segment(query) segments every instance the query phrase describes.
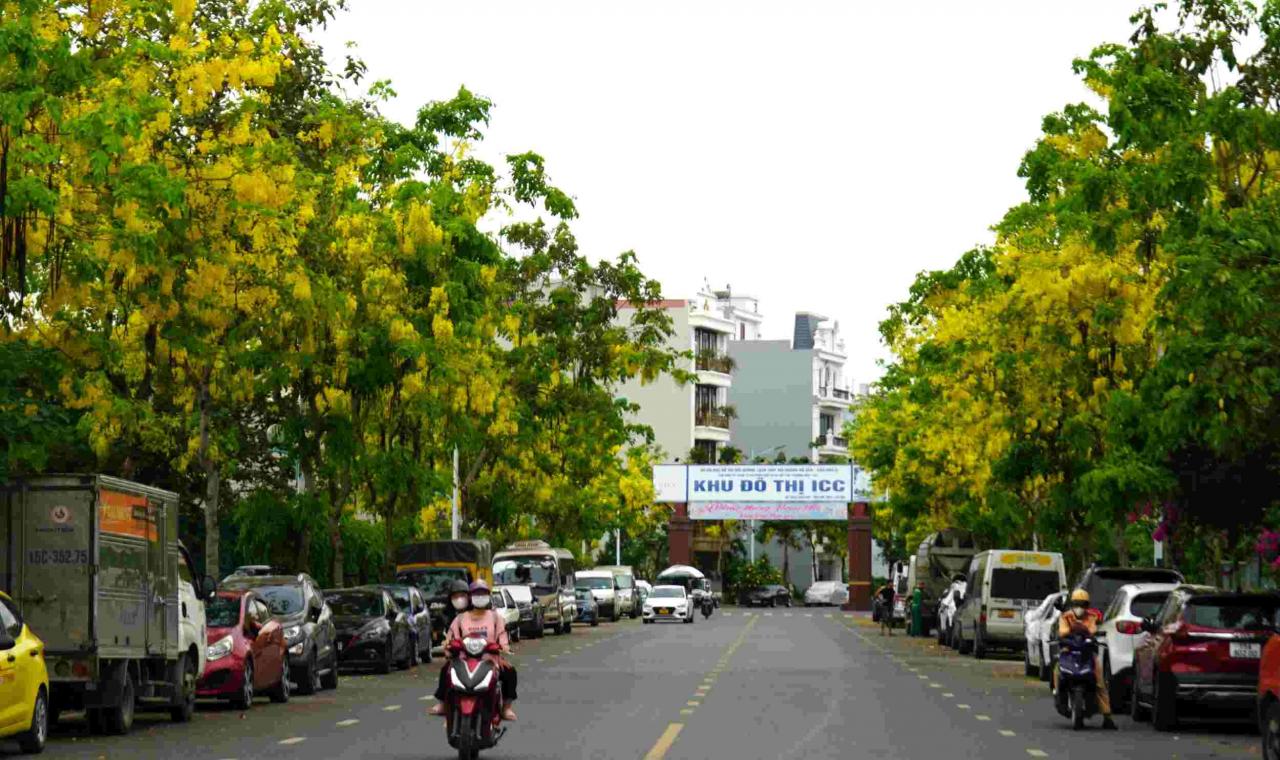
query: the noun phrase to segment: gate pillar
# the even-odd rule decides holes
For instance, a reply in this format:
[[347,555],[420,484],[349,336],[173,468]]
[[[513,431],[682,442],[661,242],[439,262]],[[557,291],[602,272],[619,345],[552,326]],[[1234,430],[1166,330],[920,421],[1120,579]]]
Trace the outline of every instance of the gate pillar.
[[847,535],[847,543],[849,568],[848,577],[849,600],[843,608],[849,611],[870,611],[872,604],[871,574],[872,570],[872,539],[871,528],[872,518],[869,504],[865,502],[858,502],[850,505]]

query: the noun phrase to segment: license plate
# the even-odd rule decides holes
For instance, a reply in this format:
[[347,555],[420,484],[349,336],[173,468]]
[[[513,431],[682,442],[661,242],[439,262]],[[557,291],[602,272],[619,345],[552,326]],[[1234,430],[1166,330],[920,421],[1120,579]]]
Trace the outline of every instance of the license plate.
[[344,650],[345,646],[343,643],[339,642],[337,645],[338,651],[340,652]]
[[670,614],[671,610],[670,608],[659,608],[658,611],[659,614]]
[[1256,643],[1232,642],[1229,646],[1229,653],[1231,658],[1246,659],[1260,659],[1261,653],[1261,643]]
[[1007,609],[997,610],[997,616],[1001,618],[1015,618],[1015,611]]

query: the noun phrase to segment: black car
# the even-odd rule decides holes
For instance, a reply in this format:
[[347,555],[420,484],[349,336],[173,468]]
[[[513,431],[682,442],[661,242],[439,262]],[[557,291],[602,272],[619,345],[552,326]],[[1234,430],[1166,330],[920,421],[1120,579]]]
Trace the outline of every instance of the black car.
[[390,593],[401,611],[405,613],[409,622],[412,641],[409,666],[415,665],[420,661],[430,663],[432,658],[433,633],[432,618],[425,599],[420,590],[412,585],[402,584],[385,584],[381,587]]
[[449,603],[449,589],[454,582],[459,581],[469,584],[474,580],[467,568],[452,568],[431,567],[404,571],[397,574],[395,579],[396,584],[412,586],[420,591],[430,611],[433,644],[438,645],[442,642],[445,634],[457,613]]
[[336,689],[338,685],[338,654],[336,646],[336,630],[331,611],[317,585],[309,575],[228,577],[222,586],[226,590],[255,590],[268,606],[273,618],[283,626],[288,648],[291,680],[297,684],[298,693],[305,695],[314,693],[321,688]]
[[766,585],[756,587],[750,590],[740,598],[740,603],[746,606],[760,606],[775,607],[781,605],[788,607],[792,606],[790,591],[786,587],[779,585]]
[[598,626],[600,618],[599,607],[589,589],[577,588],[575,592],[576,608],[577,612],[576,619],[577,622],[589,622],[591,626]]
[[408,616],[398,608],[390,592],[380,587],[325,590],[325,597],[332,610],[337,632],[337,645],[340,664],[346,667],[371,668],[380,673],[389,673],[394,664],[404,669],[409,666],[412,643]]

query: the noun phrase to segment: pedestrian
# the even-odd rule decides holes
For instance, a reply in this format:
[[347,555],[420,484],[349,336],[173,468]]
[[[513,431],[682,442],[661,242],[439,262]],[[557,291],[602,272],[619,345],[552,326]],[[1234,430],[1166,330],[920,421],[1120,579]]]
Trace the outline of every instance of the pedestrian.
[[918,636],[923,636],[927,634],[923,629],[923,584],[917,586],[913,593],[912,600],[912,610],[911,635]]
[[887,629],[888,635],[892,636],[893,624],[893,602],[895,593],[892,585],[886,582],[876,593],[876,599],[880,609],[881,635],[885,635]]

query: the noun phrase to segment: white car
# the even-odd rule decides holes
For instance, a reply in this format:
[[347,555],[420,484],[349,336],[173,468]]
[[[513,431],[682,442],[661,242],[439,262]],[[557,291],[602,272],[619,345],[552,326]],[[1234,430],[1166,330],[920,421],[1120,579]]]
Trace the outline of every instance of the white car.
[[1057,606],[1066,596],[1064,591],[1047,596],[1039,605],[1024,614],[1024,632],[1026,640],[1026,646],[1024,659],[1026,675],[1038,677],[1042,681],[1049,681],[1053,664],[1050,652],[1050,642],[1054,637],[1054,631],[1061,613]]
[[840,581],[817,581],[809,586],[804,593],[804,602],[805,606],[819,605],[824,606],[841,606],[848,602],[849,597],[848,588]]
[[1177,584],[1165,583],[1136,583],[1122,586],[1116,592],[1104,614],[1102,623],[1098,626],[1097,639],[1105,644],[1103,665],[1114,709],[1124,709],[1132,692],[1134,651],[1150,635],[1141,630],[1142,619],[1155,615]]
[[618,592],[617,580],[611,571],[593,571],[580,571],[575,574],[575,585],[577,589],[589,590],[598,607],[601,618],[617,623],[622,613],[622,609]]
[[505,622],[505,627],[512,642],[520,640],[520,609],[508,589],[501,587],[497,587],[492,594],[492,608],[501,615]]
[[695,611],[693,601],[682,586],[670,585],[659,585],[654,587],[652,594],[646,600],[643,607],[643,624],[649,624],[659,620],[674,620],[689,624],[693,623]]
[[942,599],[939,603],[938,618],[939,643],[952,647],[956,646],[951,635],[953,628],[954,615],[957,608],[959,599],[963,598],[967,584],[962,580],[957,580],[952,583],[944,594]]

